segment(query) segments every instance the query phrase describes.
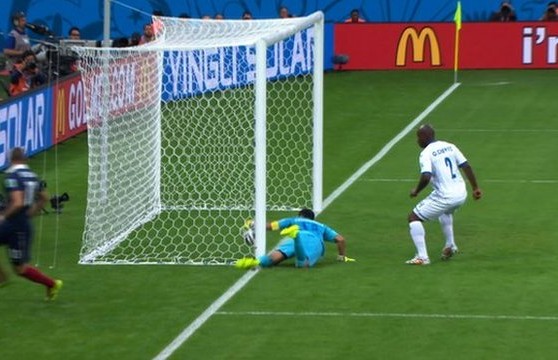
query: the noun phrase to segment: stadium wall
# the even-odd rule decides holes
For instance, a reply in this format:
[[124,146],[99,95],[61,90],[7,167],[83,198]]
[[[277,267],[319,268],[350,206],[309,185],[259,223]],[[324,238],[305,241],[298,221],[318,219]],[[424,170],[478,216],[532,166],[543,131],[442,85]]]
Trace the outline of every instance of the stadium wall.
[[[349,62],[342,68],[346,70],[432,69],[454,69],[455,24],[451,23],[385,23],[383,24],[337,24],[335,28],[334,53],[349,55]],[[522,22],[520,23],[464,23],[460,33],[459,60],[459,69],[515,69],[558,68],[558,22]]]
[[[277,17],[279,7],[285,4],[294,16],[306,15],[319,10],[324,11],[326,22],[333,23],[344,22],[352,9],[358,9],[362,17],[370,22],[452,22],[457,0],[381,0],[373,1],[351,0],[215,0],[198,1],[170,0],[124,0],[123,3],[133,8],[139,9],[142,13],[117,4],[112,5],[111,38],[128,37],[134,32],[141,32],[144,24],[149,21],[148,15],[157,10],[168,16],[178,16],[184,13],[199,18],[205,15],[213,16],[217,13],[222,13],[227,19],[239,19],[244,10],[248,10],[258,19]],[[7,33],[11,27],[10,15],[17,11],[25,11],[30,22],[47,26],[58,36],[66,36],[71,26],[78,26],[81,30],[83,39],[101,40],[103,31],[103,0],[92,1],[60,0],[4,0],[0,10],[0,33]],[[491,13],[499,7],[500,0],[464,0],[463,5],[463,22],[475,22],[488,20]],[[513,0],[519,21],[537,21],[545,11],[548,0]]]

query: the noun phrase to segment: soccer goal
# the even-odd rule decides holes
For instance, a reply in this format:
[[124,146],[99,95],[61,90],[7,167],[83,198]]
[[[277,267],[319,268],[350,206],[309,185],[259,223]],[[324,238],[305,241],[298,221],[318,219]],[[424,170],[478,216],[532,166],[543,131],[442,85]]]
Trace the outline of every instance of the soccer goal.
[[[260,255],[266,252],[265,227],[266,211],[293,210],[308,206],[319,212],[322,206],[323,13],[318,12],[309,16],[284,20],[221,21],[154,17],[157,40],[146,45],[126,48],[77,48],[85,91],[85,102],[88,126],[89,167],[86,218],[80,260],[81,264],[230,264],[240,257],[251,254]],[[256,247],[252,248],[245,244],[241,234],[242,225],[248,217],[256,220]]]

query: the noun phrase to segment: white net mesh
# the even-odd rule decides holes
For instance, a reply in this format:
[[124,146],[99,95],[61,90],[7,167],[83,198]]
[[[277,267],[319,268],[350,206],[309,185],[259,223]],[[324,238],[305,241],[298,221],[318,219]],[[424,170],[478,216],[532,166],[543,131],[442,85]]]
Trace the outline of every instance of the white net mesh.
[[295,32],[309,22],[304,18],[261,20],[253,20],[249,21],[243,20],[230,20],[224,21],[212,20],[187,19],[164,17],[155,17],[154,24],[155,28],[159,33],[155,42],[146,45],[151,48],[178,49],[180,50],[214,48],[236,46],[252,46],[259,40],[271,35],[284,34]]
[[[253,250],[244,243],[240,231],[245,219],[253,217],[255,184],[254,112],[255,40],[299,25],[304,20],[234,21],[201,21],[158,17],[159,39],[150,45],[124,49],[78,49],[85,86],[89,133],[89,185],[85,228],[80,263],[230,264],[239,257],[250,254]],[[290,210],[312,205],[313,53],[313,29],[307,25],[294,35],[267,47],[267,210]]]

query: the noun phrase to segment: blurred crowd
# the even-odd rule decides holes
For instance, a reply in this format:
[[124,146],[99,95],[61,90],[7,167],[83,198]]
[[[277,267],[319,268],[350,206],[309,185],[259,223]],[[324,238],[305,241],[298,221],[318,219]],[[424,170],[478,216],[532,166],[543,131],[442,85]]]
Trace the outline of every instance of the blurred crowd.
[[[494,11],[491,15],[489,20],[497,22],[509,22],[518,21],[517,16],[514,8],[511,1],[502,1],[498,10]],[[555,1],[550,1],[547,6],[543,13],[538,20],[542,21],[558,21],[558,3]]]

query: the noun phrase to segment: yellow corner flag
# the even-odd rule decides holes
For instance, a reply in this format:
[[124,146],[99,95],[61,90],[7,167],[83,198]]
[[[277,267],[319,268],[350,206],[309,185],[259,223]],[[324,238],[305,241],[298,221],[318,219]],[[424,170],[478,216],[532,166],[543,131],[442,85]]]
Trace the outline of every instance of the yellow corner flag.
[[457,83],[458,57],[459,59],[459,35],[462,25],[462,15],[461,2],[457,0],[457,6],[456,11],[454,17],[454,21],[456,25],[455,35],[454,68],[454,83]]
[[462,18],[461,3],[459,0],[457,3],[457,8],[454,16],[454,20],[456,25],[456,29],[459,31],[461,29],[462,25]]

